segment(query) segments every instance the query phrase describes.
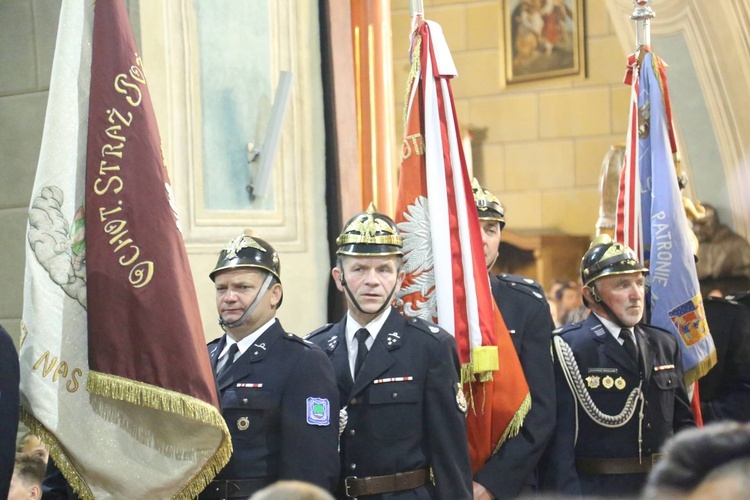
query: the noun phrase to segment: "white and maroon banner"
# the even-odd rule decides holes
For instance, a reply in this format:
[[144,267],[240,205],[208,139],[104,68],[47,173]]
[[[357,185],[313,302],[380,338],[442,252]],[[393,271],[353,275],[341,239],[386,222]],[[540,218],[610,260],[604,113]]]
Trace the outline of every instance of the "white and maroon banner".
[[189,498],[200,492],[229,459],[232,445],[219,408],[187,256],[179,229],[143,64],[136,47],[122,0],[63,0],[40,157],[30,205],[27,235],[21,358],[22,419],[49,444],[52,457],[78,494],[84,498]]

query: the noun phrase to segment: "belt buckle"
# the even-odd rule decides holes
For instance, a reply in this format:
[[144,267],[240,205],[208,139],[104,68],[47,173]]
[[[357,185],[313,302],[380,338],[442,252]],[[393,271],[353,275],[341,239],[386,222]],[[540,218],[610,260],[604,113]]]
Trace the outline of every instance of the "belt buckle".
[[349,480],[352,479],[357,479],[357,476],[349,476],[344,479],[345,493],[345,495],[349,498],[356,498],[356,496],[351,495],[349,491],[350,487]]

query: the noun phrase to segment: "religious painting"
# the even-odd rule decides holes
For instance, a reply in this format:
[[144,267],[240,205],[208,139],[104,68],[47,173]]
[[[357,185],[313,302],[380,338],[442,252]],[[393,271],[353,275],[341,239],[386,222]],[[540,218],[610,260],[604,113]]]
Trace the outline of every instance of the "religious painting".
[[583,76],[585,71],[584,40],[583,0],[503,0],[503,24],[505,55],[505,82],[509,84],[565,76]]

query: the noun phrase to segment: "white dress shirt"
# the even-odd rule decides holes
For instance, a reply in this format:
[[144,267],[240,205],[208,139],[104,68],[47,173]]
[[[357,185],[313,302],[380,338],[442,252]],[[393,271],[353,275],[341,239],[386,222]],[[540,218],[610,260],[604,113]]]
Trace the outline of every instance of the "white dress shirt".
[[347,312],[347,317],[345,333],[346,337],[346,343],[348,350],[348,359],[352,378],[354,378],[354,370],[358,349],[358,343],[355,338],[356,332],[361,328],[366,328],[370,335],[365,342],[365,344],[369,350],[372,346],[380,330],[391,312],[392,308],[389,307],[376,318],[364,326],[359,324],[353,317],[350,312]]
[[226,343],[218,358],[216,369],[216,373],[219,373],[224,364],[227,362],[227,356],[230,346],[236,343],[238,347],[238,351],[235,356],[235,360],[240,356],[251,346],[257,341],[259,337],[273,325],[277,318],[273,318],[263,325],[251,334],[245,337],[238,342],[231,338],[229,334],[226,335]]

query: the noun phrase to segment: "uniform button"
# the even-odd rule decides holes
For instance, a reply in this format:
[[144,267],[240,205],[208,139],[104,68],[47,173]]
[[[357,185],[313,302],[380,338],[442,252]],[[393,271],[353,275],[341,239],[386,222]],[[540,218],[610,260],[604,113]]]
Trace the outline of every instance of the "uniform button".
[[352,463],[351,465],[350,463],[350,470],[355,470],[357,466],[356,463]]
[[671,381],[672,383],[671,379],[668,379],[667,381],[667,385],[671,385]]
[[649,423],[647,423],[646,428],[646,430],[651,430],[651,424]]
[[392,399],[397,399],[398,395],[395,391],[393,394],[392,392]]
[[356,433],[357,432],[353,429],[351,429],[348,431],[348,435],[350,436],[354,436]]
[[352,398],[350,401],[350,405],[356,405],[358,402],[357,398]]
[[248,403],[248,399],[247,398],[243,398],[242,402],[243,404],[247,404]]

